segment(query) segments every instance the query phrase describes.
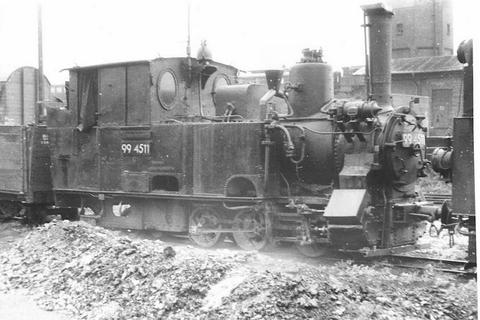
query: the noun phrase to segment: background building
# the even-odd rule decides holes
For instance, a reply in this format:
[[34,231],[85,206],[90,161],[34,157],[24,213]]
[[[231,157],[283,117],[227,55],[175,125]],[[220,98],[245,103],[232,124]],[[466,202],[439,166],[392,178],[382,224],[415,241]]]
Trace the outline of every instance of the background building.
[[[453,118],[458,116],[463,104],[463,65],[459,63],[456,56],[448,56],[423,57],[394,59],[392,62],[392,91],[393,95],[392,102],[393,106],[406,105],[405,99],[400,99],[399,96],[407,96],[415,97],[419,96],[428,97],[429,106],[422,109],[427,117],[429,132],[430,135],[451,135],[453,127]],[[356,83],[350,94],[351,97],[363,91],[364,96],[366,91],[364,79],[366,70],[362,67],[348,77],[356,79],[347,83]],[[347,92],[338,92],[338,96],[349,97]]]
[[454,55],[453,42],[452,7],[450,0],[386,0],[394,12],[393,20],[392,59],[401,58],[427,56],[435,56]]

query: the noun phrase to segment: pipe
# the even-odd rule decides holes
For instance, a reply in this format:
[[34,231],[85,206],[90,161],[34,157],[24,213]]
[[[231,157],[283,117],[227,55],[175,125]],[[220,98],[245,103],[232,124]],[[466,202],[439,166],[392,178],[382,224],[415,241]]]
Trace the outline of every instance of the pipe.
[[295,125],[285,125],[285,127],[297,128],[298,129],[302,132],[301,137],[301,139],[302,145],[300,158],[297,160],[293,159],[293,155],[289,158],[292,163],[295,164],[297,164],[302,163],[305,157],[306,142],[305,139],[306,138],[305,129],[302,127]]
[[366,15],[364,12],[364,22],[363,26],[364,30],[364,40],[365,60],[365,73],[366,93],[367,99],[370,99],[371,93],[371,84],[370,69],[369,65],[370,65],[368,49],[367,26],[368,27],[366,19]]
[[269,177],[269,172],[270,152],[270,147],[272,143],[271,139],[270,138],[270,134],[267,129],[265,132],[266,138],[264,142],[265,147],[265,151],[264,170],[264,190],[267,190],[268,183]]
[[227,203],[223,202],[223,206],[225,209],[232,210],[255,210],[257,207],[257,205],[251,205],[239,206],[235,206],[231,207],[226,204]]
[[287,154],[286,156],[290,158],[292,155],[293,157],[293,152],[295,148],[289,132],[287,128],[277,123],[274,122],[269,125],[269,128],[277,128],[281,130],[285,135],[287,139]]

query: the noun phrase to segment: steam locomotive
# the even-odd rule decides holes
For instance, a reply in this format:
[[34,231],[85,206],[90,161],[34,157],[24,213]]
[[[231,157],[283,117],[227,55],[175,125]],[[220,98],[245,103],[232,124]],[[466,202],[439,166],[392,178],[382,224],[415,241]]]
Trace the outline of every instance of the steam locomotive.
[[294,242],[302,253],[317,257],[330,248],[359,252],[372,256],[413,249],[418,237],[424,233],[426,221],[438,215],[438,209],[422,201],[415,189],[415,183],[425,167],[425,129],[422,125],[423,117],[412,113],[408,107],[394,109],[390,104],[391,18],[394,14],[379,4],[363,6],[368,22],[371,94],[366,101],[338,101],[333,98],[332,70],[318,52],[309,52],[302,62],[291,68],[288,82],[281,87],[282,71],[274,70],[266,71],[267,87],[256,84],[237,84],[237,68],[213,61],[205,46],[196,57],[167,58],[74,68],[70,70],[67,108],[49,108],[46,123],[52,187],[56,208],[78,208],[81,217],[102,226],[133,229],[151,229],[188,235],[199,246],[212,247],[229,235],[239,247],[248,250],[259,250],[275,242]]

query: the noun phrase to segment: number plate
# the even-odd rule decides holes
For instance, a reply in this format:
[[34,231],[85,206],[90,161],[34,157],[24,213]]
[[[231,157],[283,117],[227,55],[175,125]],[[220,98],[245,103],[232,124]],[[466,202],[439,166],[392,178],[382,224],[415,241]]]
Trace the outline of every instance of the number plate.
[[403,140],[403,146],[405,147],[409,147],[413,145],[416,145],[425,146],[425,136],[423,133],[413,132],[411,133],[404,133],[402,134]]
[[121,146],[121,150],[123,155],[135,155],[146,156],[150,155],[151,150],[150,145],[150,143],[122,143]]

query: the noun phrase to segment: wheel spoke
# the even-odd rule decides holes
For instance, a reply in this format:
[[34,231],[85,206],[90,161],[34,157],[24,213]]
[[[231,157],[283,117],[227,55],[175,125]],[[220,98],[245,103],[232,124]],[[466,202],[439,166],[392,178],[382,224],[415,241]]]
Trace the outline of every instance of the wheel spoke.
[[242,211],[235,216],[233,225],[234,229],[243,230],[255,230],[252,232],[233,232],[233,237],[235,241],[239,247],[245,250],[259,250],[263,249],[268,245],[269,241],[267,235],[267,226],[265,222],[265,218],[264,214],[260,212],[246,211]]
[[189,230],[189,237],[193,242],[201,247],[210,248],[214,246],[218,243],[223,240],[223,234],[219,232],[212,232],[206,233],[198,232],[202,229],[221,229],[220,221],[219,217],[217,213],[213,208],[207,207],[199,207],[192,212],[190,217]]

